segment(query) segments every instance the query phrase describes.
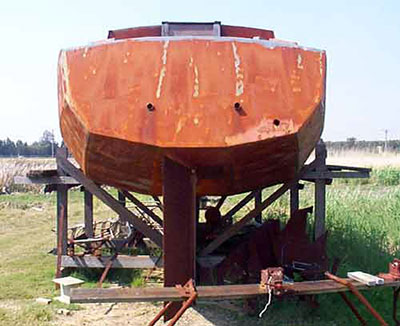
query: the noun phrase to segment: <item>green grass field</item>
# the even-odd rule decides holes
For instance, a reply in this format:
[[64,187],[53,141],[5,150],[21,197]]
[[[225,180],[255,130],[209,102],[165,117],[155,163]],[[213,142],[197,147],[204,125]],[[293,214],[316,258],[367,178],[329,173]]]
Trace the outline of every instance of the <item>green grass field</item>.
[[[53,231],[55,219],[55,194],[47,195],[29,192],[0,196],[0,325],[49,325],[54,318],[55,311],[63,305],[56,303],[46,306],[37,305],[33,299],[41,296],[52,297],[56,295],[52,279],[54,275],[55,256],[46,253],[55,246],[55,235]],[[341,261],[339,275],[345,276],[348,271],[360,270],[371,273],[386,271],[388,262],[399,256],[400,242],[400,169],[396,167],[380,168],[373,172],[370,180],[338,180],[328,187],[327,198],[327,206],[328,252],[330,257],[339,257]],[[311,309],[308,304],[298,300],[275,300],[262,320],[252,317],[237,316],[238,325],[246,322],[256,325],[357,325],[357,321],[337,294],[319,295],[320,308]],[[387,321],[391,322],[392,293],[390,289],[368,291],[365,295]],[[83,214],[82,193],[78,191],[70,191],[70,223],[79,223]],[[288,199],[286,195],[264,212],[264,218],[274,218],[287,219]],[[301,207],[312,204],[313,186],[307,183],[305,189],[301,191]],[[111,217],[115,215],[104,207],[99,201],[95,200],[95,214],[98,218]],[[115,275],[135,285],[142,283],[139,273],[130,273],[126,275]],[[85,286],[93,286],[96,278],[86,275],[89,282]],[[231,197],[227,207],[237,201],[241,196]],[[361,308],[360,311],[371,320],[371,325],[376,324]],[[263,297],[260,301],[260,309],[267,299]],[[78,305],[71,309],[79,309]]]

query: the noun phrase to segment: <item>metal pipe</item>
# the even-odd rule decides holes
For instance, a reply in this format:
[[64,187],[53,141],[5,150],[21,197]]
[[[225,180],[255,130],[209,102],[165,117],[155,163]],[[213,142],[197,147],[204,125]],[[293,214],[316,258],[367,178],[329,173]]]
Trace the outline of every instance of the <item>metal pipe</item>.
[[149,326],[154,326],[157,322],[164,314],[168,308],[172,305],[172,301],[171,301],[167,303],[161,311],[160,309],[160,311],[149,324]]
[[344,301],[348,306],[359,321],[360,321],[361,325],[367,325],[367,323],[363,317],[360,314],[354,305],[350,300],[345,293],[339,292],[339,294],[342,298]]
[[388,326],[388,325],[385,321],[380,315],[371,305],[368,301],[357,289],[352,283],[347,280],[343,279],[340,278],[328,272],[325,272],[325,274],[328,278],[349,288],[349,289],[366,307],[370,312],[379,322],[382,326]]
[[188,300],[183,302],[182,306],[171,320],[168,326],[172,326],[176,323],[186,310],[190,307],[197,297],[197,293],[195,292],[193,293],[192,293]]

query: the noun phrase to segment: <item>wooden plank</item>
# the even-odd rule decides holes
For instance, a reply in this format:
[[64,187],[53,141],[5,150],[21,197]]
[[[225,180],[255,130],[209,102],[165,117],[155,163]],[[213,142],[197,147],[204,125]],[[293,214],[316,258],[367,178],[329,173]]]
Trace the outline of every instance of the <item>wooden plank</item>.
[[[138,302],[161,301],[180,301],[184,299],[174,286],[161,288],[120,288],[98,289],[88,289],[76,288],[71,290],[70,303],[76,303],[119,302]],[[266,289],[261,289],[259,284],[246,284],[244,285],[203,286],[196,287],[198,294],[198,300],[211,300],[240,299],[253,297],[261,295],[266,296]],[[308,295],[343,292],[350,291],[347,287],[331,280],[297,282],[291,285],[284,286],[288,293],[295,295]],[[400,281],[386,282],[385,284],[373,287],[369,287],[357,281],[350,280],[358,290],[362,290],[377,289],[400,286]]]
[[[112,262],[112,268],[133,269],[150,269],[158,267],[162,267],[163,261],[157,257],[153,257],[144,255],[142,256],[134,256],[118,255],[116,259]],[[105,256],[99,257],[88,255],[81,257],[71,257],[63,254],[61,263],[62,267],[81,268],[105,268],[107,264],[110,259],[110,256]]]
[[[196,279],[196,209],[197,205],[196,190],[196,176],[192,170],[166,157],[163,159],[163,188],[164,210],[164,239],[164,286],[173,286],[176,284],[184,284],[190,279]],[[168,320],[173,317],[180,308],[180,304],[174,304],[170,306],[165,315],[164,321]]]
[[[111,268],[124,268],[128,269],[133,268],[147,268],[151,269],[156,267],[161,268],[163,267],[163,259],[159,257],[154,257],[146,255],[132,256],[122,255],[118,255]],[[83,268],[105,268],[111,256],[104,256],[98,257],[90,255],[86,255],[82,257],[75,256],[73,257],[65,255],[62,258],[62,267]],[[209,256],[199,257],[196,260],[202,267],[211,268],[219,264],[225,257],[220,255],[216,256],[210,255]]]
[[76,179],[89,191],[98,198],[105,204],[113,210],[119,215],[120,215],[123,221],[128,221],[133,224],[134,227],[142,233],[149,238],[156,244],[160,247],[162,247],[162,234],[158,231],[154,229],[149,226],[129,210],[125,207],[120,204],[115,198],[84,175],[83,172],[78,169],[71,163],[67,159],[57,156],[57,163],[63,170]]
[[15,176],[14,179],[14,183],[17,184],[54,184],[75,185],[75,186],[80,184],[78,181],[71,177],[67,176],[63,176],[41,177],[35,177],[19,176]]
[[325,179],[344,178],[368,178],[370,177],[369,172],[344,171],[342,172],[343,171],[334,172],[326,170],[327,171],[311,171],[305,174],[302,178],[303,179]]
[[332,171],[337,170],[341,171],[344,170],[354,171],[363,172],[371,172],[372,170],[371,168],[359,167],[348,166],[336,165],[329,165],[328,163],[327,168],[327,169]]
[[46,169],[44,170],[32,170],[28,171],[26,175],[30,178],[47,177],[58,176],[58,170],[56,169]]
[[133,203],[137,206],[146,214],[157,223],[161,226],[163,225],[163,220],[156,214],[145,205],[142,202],[129,192],[127,191],[121,191],[121,193]]
[[84,192],[84,215],[85,233],[88,238],[93,238],[94,234],[93,227],[93,196],[90,192],[85,189]]

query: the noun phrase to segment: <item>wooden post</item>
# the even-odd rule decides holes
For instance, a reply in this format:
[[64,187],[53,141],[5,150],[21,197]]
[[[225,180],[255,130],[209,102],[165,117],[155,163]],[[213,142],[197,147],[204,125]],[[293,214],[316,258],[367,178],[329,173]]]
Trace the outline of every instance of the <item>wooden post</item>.
[[294,212],[298,210],[299,208],[299,184],[295,184],[294,186],[290,188],[290,217],[293,217]]
[[[67,243],[68,221],[68,186],[63,184],[57,184],[57,223],[56,227],[57,231],[57,246],[61,245],[61,248],[57,248],[61,251],[62,256],[67,254]],[[57,156],[62,157],[67,159],[68,154],[67,150],[64,146],[63,148],[58,149]],[[65,175],[65,172],[61,169],[57,162],[57,168],[59,175]]]
[[[62,256],[67,254],[67,244],[68,222],[68,186],[64,184],[59,184],[56,186],[57,194],[57,204],[56,213],[57,215],[56,220],[57,254],[56,273],[55,272],[56,279],[62,277]],[[68,153],[66,148],[60,148],[57,153],[57,171],[59,175],[65,175],[65,172],[61,168],[58,163],[59,162],[58,157],[62,157],[67,159]],[[56,283],[56,290],[60,286]]]
[[[256,191],[254,199],[255,201],[255,209],[256,209],[261,205],[262,201],[262,189]],[[261,212],[255,217],[255,221],[259,223],[262,223],[262,212]]]
[[[121,190],[118,190],[118,202],[124,207],[126,207],[126,197]],[[121,215],[119,215],[120,217],[121,220]]]
[[93,238],[94,234],[93,227],[93,197],[92,193],[91,193],[85,189],[84,192],[84,215],[85,233],[88,238]]
[[123,192],[124,191],[118,190],[118,200],[122,206],[126,207],[126,197]]
[[[163,249],[164,247],[164,286],[174,286],[178,284],[184,285],[190,279],[195,279],[196,238],[196,208],[197,204],[196,195],[196,175],[188,168],[168,158],[164,158],[163,165],[164,226]],[[173,303],[167,311],[165,317],[166,321],[173,317],[180,307],[180,303]]]
[[[318,239],[322,235],[325,233],[326,202],[326,179],[315,179],[315,210],[314,233],[314,239]],[[326,147],[324,143],[321,139],[318,143],[315,150],[316,162],[316,172],[322,172],[327,170],[326,166],[326,162],[327,152]]]

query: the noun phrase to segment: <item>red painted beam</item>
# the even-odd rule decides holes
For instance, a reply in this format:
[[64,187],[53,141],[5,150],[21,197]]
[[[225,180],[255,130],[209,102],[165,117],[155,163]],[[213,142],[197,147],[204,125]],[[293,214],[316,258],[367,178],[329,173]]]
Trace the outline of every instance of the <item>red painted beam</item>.
[[[164,158],[163,163],[164,228],[163,244],[164,252],[164,286],[168,287],[186,283],[190,279],[195,279],[196,236],[196,175],[188,168],[168,158]],[[182,305],[178,302],[171,305],[164,316],[166,320],[172,318]]]

